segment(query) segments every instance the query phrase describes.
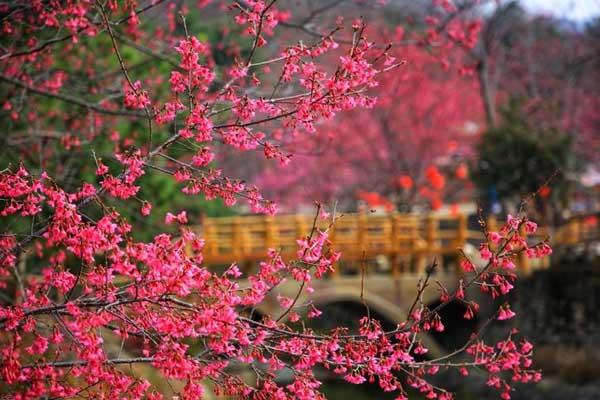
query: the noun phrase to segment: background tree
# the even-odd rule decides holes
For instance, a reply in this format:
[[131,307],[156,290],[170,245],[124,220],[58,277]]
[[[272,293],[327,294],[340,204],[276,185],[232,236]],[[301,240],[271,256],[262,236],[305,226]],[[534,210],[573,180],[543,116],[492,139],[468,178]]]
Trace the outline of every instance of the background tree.
[[[480,190],[488,199],[488,204],[494,200],[499,200],[505,205],[504,210],[509,210],[506,202],[512,202],[512,208],[518,207],[521,201],[535,193],[534,204],[541,213],[541,217],[549,225],[556,221],[552,214],[566,207],[568,187],[574,183],[570,181],[577,166],[573,150],[573,140],[571,136],[551,131],[546,131],[530,126],[515,102],[510,107],[502,112],[502,121],[497,127],[487,130],[482,136],[477,146],[477,160],[473,168],[472,178]],[[497,197],[492,200],[489,195]]]
[[[463,200],[469,196],[463,190],[467,182],[464,161],[471,155],[473,141],[482,122],[482,109],[478,99],[477,82],[469,76],[462,75],[455,69],[444,68],[438,52],[415,46],[402,48],[394,54],[407,63],[379,81],[378,101],[373,109],[344,114],[321,127],[315,135],[308,139],[302,138],[306,151],[292,159],[284,179],[276,166],[268,166],[258,182],[283,203],[289,204],[289,199],[318,199],[329,204],[339,199],[347,202],[355,198],[360,191],[375,192],[391,200],[399,208],[406,211],[419,204],[438,209],[442,198],[446,201],[459,200],[458,193],[462,191]],[[293,168],[300,165],[307,167]]]

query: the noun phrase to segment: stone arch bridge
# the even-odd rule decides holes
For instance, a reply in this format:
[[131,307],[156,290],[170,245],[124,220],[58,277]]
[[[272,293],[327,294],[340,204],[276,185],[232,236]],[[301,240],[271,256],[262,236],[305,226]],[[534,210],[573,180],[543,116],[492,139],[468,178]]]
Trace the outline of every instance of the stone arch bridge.
[[[382,215],[349,214],[338,218],[333,226],[329,227],[330,221],[317,220],[313,217],[301,215],[265,216],[245,216],[221,218],[206,218],[199,228],[206,241],[204,255],[206,265],[224,266],[237,262],[245,272],[250,272],[256,263],[266,258],[267,248],[277,249],[284,259],[295,259],[297,246],[295,239],[309,235],[313,228],[324,229],[329,228],[333,248],[342,252],[342,260],[331,276],[313,282],[314,292],[310,297],[311,302],[319,307],[338,302],[352,302],[364,304],[389,321],[403,321],[417,294],[418,281],[425,275],[425,268],[435,260],[438,265],[431,278],[432,283],[422,294],[422,303],[431,304],[440,298],[435,281],[450,289],[455,287],[460,277],[458,266],[459,254],[458,249],[463,249],[469,257],[477,258],[477,246],[484,238],[482,232],[469,229],[467,215],[439,216],[433,215],[419,216],[398,214]],[[572,217],[560,226],[540,228],[535,236],[527,239],[533,243],[550,236],[554,246],[569,246],[593,242],[600,238],[598,214]],[[518,263],[519,273],[525,275],[549,266],[548,258],[533,263],[522,256]],[[283,312],[276,299],[275,292],[257,310],[264,314],[279,315]],[[277,287],[277,293],[294,299],[298,291],[298,282],[288,282]],[[441,354],[442,349],[429,337],[424,339],[433,354]],[[498,223],[492,218],[487,221],[488,230],[498,229]],[[309,299],[302,295],[297,304],[303,304]]]

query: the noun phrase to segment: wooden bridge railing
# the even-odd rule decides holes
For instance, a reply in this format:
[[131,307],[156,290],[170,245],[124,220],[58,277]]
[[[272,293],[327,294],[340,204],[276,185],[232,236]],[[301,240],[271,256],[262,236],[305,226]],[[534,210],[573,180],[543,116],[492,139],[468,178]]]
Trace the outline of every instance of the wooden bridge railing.
[[[383,255],[392,260],[392,269],[395,269],[396,259],[412,255],[417,261],[418,269],[424,268],[423,257],[433,255],[444,255],[457,254],[457,248],[461,248],[469,241],[483,241],[483,232],[468,230],[467,215],[446,216],[442,217],[430,215],[422,217],[403,214],[380,215],[348,214],[338,219],[330,231],[330,238],[336,250],[342,251],[344,260],[357,260]],[[206,241],[204,256],[207,264],[225,264],[233,262],[250,262],[264,259],[268,248],[278,249],[284,258],[295,258],[297,247],[296,240],[310,233],[315,217],[302,215],[281,215],[276,217],[266,216],[242,216],[218,218],[205,218],[200,228]],[[552,229],[542,228],[532,241],[548,236],[552,237],[555,244],[574,244],[599,238],[598,225],[589,223],[588,216],[570,218],[565,224]],[[320,220],[315,221],[319,230],[329,227],[330,220]],[[488,226],[492,229],[496,222],[491,219]],[[528,270],[527,262],[523,260],[523,269]]]
[[[453,251],[467,239],[466,218],[462,216],[455,218],[431,218],[422,219],[415,216],[394,215],[386,216],[367,216],[363,214],[350,214],[338,219],[330,231],[330,237],[336,249],[343,252],[345,258],[361,257],[365,255],[395,254],[406,255],[421,251],[440,253]],[[216,218],[206,218],[201,229],[206,242],[204,253],[207,263],[214,263],[263,259],[267,248],[277,248],[283,256],[295,254],[297,247],[296,240],[310,233],[314,221],[314,217],[299,215],[283,215],[278,217],[260,216],[251,216]],[[328,227],[330,221],[317,220],[317,228],[324,229]]]

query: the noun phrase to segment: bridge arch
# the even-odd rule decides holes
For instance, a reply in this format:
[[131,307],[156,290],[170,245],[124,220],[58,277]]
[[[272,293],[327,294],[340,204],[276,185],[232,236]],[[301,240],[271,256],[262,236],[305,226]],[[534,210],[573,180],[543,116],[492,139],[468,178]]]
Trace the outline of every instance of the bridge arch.
[[337,302],[351,302],[359,304],[364,304],[391,322],[403,321],[407,315],[407,311],[401,305],[393,303],[385,298],[368,290],[364,290],[362,294],[356,290],[356,287],[348,286],[339,286],[335,291],[325,290],[316,291],[311,297],[312,302],[317,306],[325,305]]

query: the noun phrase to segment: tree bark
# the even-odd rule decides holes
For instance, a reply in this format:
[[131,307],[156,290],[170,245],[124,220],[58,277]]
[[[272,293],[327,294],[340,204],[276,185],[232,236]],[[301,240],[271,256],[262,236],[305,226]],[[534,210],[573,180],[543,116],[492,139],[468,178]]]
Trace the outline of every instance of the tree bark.
[[488,128],[494,128],[496,123],[495,118],[495,109],[493,97],[491,91],[488,73],[488,69],[486,61],[482,59],[477,66],[477,70],[480,87],[480,91],[482,100],[484,106]]

